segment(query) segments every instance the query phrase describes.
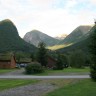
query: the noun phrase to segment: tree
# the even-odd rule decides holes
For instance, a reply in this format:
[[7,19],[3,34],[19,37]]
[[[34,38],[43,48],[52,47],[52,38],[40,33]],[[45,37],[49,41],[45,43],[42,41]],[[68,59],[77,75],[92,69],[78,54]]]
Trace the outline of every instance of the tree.
[[58,70],[62,70],[64,68],[63,64],[64,66],[61,55],[59,53],[57,58],[56,69]]
[[90,47],[89,45],[91,56],[92,54],[92,61],[93,61],[90,67],[91,71],[90,70],[90,75],[93,81],[94,80],[96,83],[96,24],[93,28],[93,30],[90,36]]
[[69,60],[70,63],[71,68],[72,67],[79,68],[83,68],[85,63],[85,58],[84,53],[80,50],[72,52],[69,58],[70,58],[70,62]]
[[62,54],[61,55],[61,56],[64,68],[67,68],[69,66],[68,61],[68,59],[66,55]]
[[40,64],[41,63],[42,66],[46,66],[47,64],[47,49],[44,47],[46,47],[45,43],[41,42],[38,44],[38,47],[37,60]]
[[35,57],[34,54],[31,54],[30,57],[32,62],[35,61]]

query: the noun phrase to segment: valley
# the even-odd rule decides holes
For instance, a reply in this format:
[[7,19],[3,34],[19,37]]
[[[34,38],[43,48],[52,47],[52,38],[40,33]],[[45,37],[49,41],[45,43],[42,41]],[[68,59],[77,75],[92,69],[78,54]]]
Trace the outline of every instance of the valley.
[[[2,65],[3,69],[1,67],[0,72],[0,79],[1,83],[6,81],[5,85],[1,85],[4,87],[0,87],[0,95],[3,95],[10,96],[10,94],[14,94],[12,92],[17,96],[17,94],[21,96],[27,95],[29,96],[29,94],[39,96],[45,95],[46,96],[56,96],[57,93],[61,96],[63,96],[64,88],[71,93],[73,92],[69,91],[71,90],[71,85],[78,86],[75,88],[79,88],[80,84],[85,84],[85,87],[87,87],[86,83],[87,81],[93,89],[93,87],[96,88],[91,84],[89,73],[90,75],[90,70],[89,66],[90,66],[92,60],[88,48],[90,40],[90,34],[92,34],[96,28],[96,26],[80,26],[75,29],[68,35],[62,39],[57,39],[50,36],[37,30],[33,30],[25,34],[24,38],[23,39],[19,36],[18,31],[16,27],[12,21],[8,19],[7,19],[0,22],[0,47],[1,45],[0,54],[0,64]],[[12,69],[5,67],[5,63],[6,64],[8,65],[10,60],[10,64],[13,64],[12,63],[14,59],[14,64],[16,64],[16,66]],[[89,91],[94,93],[92,96],[95,96],[95,91],[91,90]],[[7,82],[4,78],[8,79]],[[8,84],[12,84],[12,87],[11,85],[9,86]],[[90,89],[86,88],[86,91]],[[69,92],[65,92],[66,95]],[[87,92],[83,92],[84,95]],[[61,84],[61,80],[62,82],[64,84]],[[69,89],[67,90],[67,86]],[[74,94],[76,95],[75,91]],[[11,66],[13,66],[13,65],[9,65]],[[16,83],[14,81],[15,79]],[[10,59],[8,58],[11,57]],[[33,79],[35,80],[30,80]],[[54,91],[57,90],[56,92]],[[24,92],[26,91],[27,93]],[[51,95],[54,94],[56,95]]]

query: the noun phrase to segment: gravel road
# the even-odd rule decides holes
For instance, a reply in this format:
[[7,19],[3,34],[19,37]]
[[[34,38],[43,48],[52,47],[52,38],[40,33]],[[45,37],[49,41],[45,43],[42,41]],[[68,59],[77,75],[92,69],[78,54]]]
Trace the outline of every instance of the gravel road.
[[[54,83],[46,82],[38,82],[40,83],[32,84],[28,85],[15,88],[8,89],[3,91],[0,91],[0,96],[42,96],[49,92],[53,91],[54,89],[58,88],[58,86],[53,84]],[[54,79],[58,79],[65,78],[65,79],[72,78],[80,78],[78,79],[83,78],[90,78],[89,75],[85,74],[86,75],[80,75],[74,74],[66,75],[62,74],[60,77],[60,74],[56,74],[58,75],[57,77],[54,73],[54,76],[50,75],[52,76],[39,76],[25,75],[23,74],[24,70],[25,69],[20,69],[22,70],[16,70],[8,73],[2,74],[0,75],[0,79],[4,79],[2,78],[9,79],[38,79],[42,80],[40,79],[45,80],[46,78],[46,80],[50,79],[50,80]]]
[[47,93],[51,91],[52,91],[58,87],[49,83],[45,83],[43,82],[41,83],[30,85],[23,86],[15,88],[14,88],[7,90],[2,91],[0,92],[0,96],[42,96]]

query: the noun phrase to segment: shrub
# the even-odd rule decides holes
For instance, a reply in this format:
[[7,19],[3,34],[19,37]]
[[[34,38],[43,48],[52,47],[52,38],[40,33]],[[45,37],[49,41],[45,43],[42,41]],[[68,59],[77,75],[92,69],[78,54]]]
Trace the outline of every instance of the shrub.
[[40,73],[44,72],[44,68],[42,67],[40,63],[34,62],[36,63],[31,63],[27,66],[25,68],[26,74],[33,74]]

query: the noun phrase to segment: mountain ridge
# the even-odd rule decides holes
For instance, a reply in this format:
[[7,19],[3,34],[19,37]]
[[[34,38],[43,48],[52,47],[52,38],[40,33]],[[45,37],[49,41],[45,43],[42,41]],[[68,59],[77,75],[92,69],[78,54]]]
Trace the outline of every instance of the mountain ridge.
[[26,33],[23,39],[27,42],[36,46],[38,46],[39,42],[43,42],[47,45],[45,46],[52,46],[58,43],[60,40],[54,38],[44,33],[37,30],[33,30],[31,31]]
[[72,45],[59,49],[57,51],[66,53],[69,52],[77,50],[81,50],[86,53],[89,53],[89,46],[88,48],[90,41],[90,36],[95,29],[96,31],[96,25],[94,26],[93,26],[87,34],[87,37],[85,39],[78,42]]
[[33,50],[37,49],[36,48],[35,46],[29,44],[22,39],[21,38],[18,33],[18,31],[16,27],[12,21],[8,19],[6,19],[1,21],[0,22],[0,52],[7,51],[24,51],[29,52],[27,51],[31,52],[35,52]]
[[[90,31],[91,28],[93,27],[89,25],[86,26],[86,25],[82,25],[77,27],[78,27],[71,32],[66,38],[62,40],[61,42],[58,43],[59,46],[60,44],[70,44],[70,43],[75,43],[82,40],[83,39],[84,39],[83,36],[86,37],[86,34]],[[85,36],[84,35],[85,35]]]

